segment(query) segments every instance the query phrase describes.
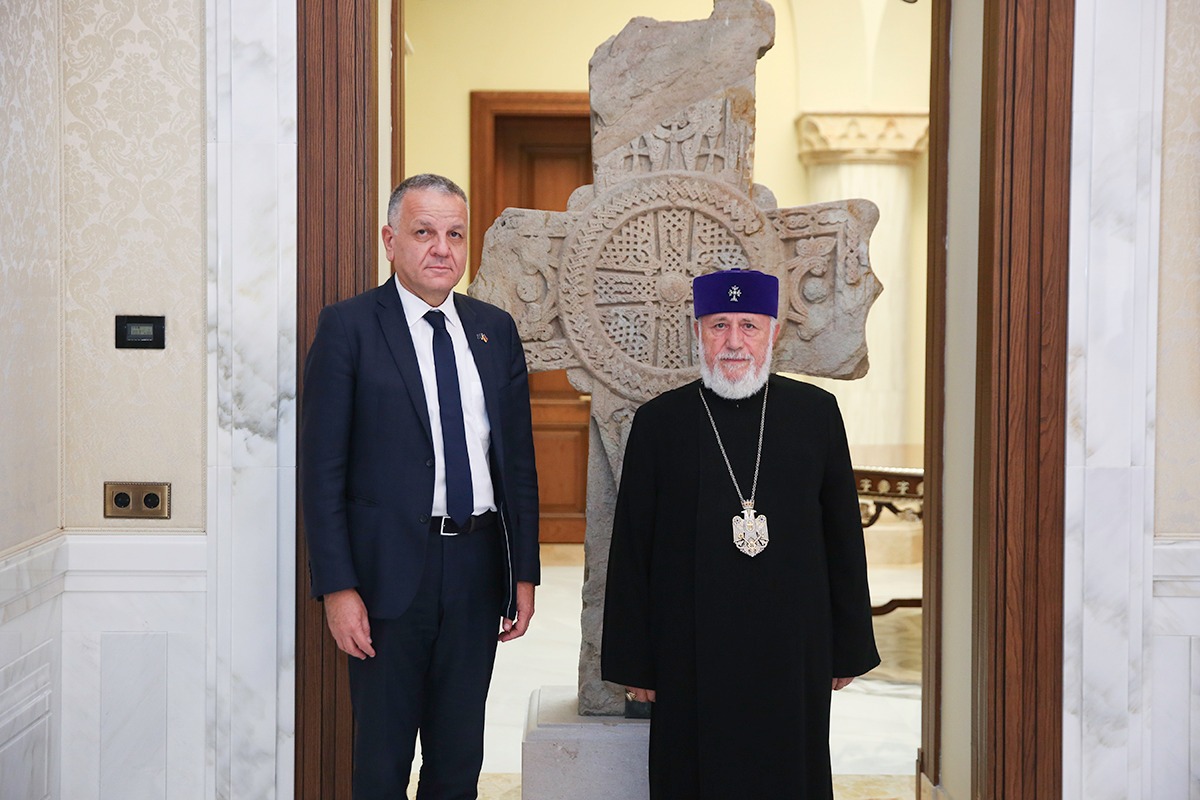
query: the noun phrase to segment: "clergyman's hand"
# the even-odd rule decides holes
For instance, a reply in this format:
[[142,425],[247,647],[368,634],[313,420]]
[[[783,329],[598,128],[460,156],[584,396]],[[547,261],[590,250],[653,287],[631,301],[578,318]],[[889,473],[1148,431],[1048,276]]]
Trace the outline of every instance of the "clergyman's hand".
[[855,679],[852,677],[848,677],[846,678],[833,678],[832,683],[832,691],[838,691],[849,685]]
[[647,689],[636,687],[632,687],[626,686],[626,695],[627,699],[644,703],[648,702],[653,703],[656,699],[656,691],[652,689]]
[[328,626],[340,650],[361,660],[376,655],[371,643],[369,620],[365,605],[356,589],[351,588],[324,595],[324,601]]
[[524,635],[528,628],[534,612],[535,585],[531,582],[517,582],[517,610],[516,619],[502,618],[502,631],[498,636],[498,641],[505,642],[519,638]]

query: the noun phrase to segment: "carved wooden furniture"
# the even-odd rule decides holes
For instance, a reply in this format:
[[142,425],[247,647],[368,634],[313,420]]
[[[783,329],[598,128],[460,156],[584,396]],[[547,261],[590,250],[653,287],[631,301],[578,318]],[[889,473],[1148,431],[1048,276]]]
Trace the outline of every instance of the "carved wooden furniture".
[[[854,473],[860,501],[860,508],[864,529],[876,524],[885,509],[903,521],[922,520],[924,495],[923,469],[876,467],[855,467]],[[918,598],[894,598],[879,606],[872,606],[872,614],[876,616],[885,614],[900,608],[921,608],[923,599]]]

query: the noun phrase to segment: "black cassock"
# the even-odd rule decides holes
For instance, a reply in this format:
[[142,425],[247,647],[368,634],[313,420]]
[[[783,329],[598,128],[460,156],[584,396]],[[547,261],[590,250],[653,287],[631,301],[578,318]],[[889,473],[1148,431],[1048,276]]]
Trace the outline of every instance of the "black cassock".
[[[834,397],[818,387],[774,375],[769,380],[765,432],[755,509],[769,521],[769,545],[753,559],[735,548],[731,522],[742,507],[699,396],[698,381],[643,404],[635,416],[625,454],[609,558],[602,649],[602,675],[606,681],[656,690],[650,738],[651,798],[673,798],[829,800],[833,797],[829,755],[829,715],[832,678],[862,675],[880,662],[873,638],[861,519],[843,422]],[[726,400],[703,390],[744,496],[750,497],[764,392],[742,401]]]

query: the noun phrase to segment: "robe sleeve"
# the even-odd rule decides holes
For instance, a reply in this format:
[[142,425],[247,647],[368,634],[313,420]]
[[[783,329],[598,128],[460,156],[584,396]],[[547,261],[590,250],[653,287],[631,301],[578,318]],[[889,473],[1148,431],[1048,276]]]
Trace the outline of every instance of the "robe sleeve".
[[605,680],[622,685],[650,689],[656,686],[651,632],[650,571],[654,543],[655,451],[644,406],[635,416],[624,455],[622,473],[616,504],[608,561],[602,635],[601,676]]
[[881,663],[874,639],[866,566],[865,546],[857,493],[843,420],[834,398],[829,396],[828,446],[821,495],[821,502],[831,598],[832,620],[832,677],[857,677]]

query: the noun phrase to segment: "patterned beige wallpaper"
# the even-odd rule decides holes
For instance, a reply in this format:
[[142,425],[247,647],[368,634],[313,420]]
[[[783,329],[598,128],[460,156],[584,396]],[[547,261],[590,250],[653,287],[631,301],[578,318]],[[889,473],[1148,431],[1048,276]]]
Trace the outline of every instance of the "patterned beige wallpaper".
[[0,338],[0,553],[60,527],[59,477],[61,373],[60,369],[61,221],[60,91],[58,79],[58,0],[0,0],[0,318],[3,334]]
[[1200,4],[1192,0],[1170,0],[1167,13],[1166,42],[1166,73],[1163,130],[1159,295],[1155,483],[1156,535],[1163,537],[1200,537],[1200,266],[1200,126]]
[[[105,479],[173,482],[173,518],[162,527],[196,529],[204,525],[206,276],[203,250],[205,179],[204,6],[201,0],[62,0],[63,170],[65,369],[64,515],[66,527],[147,527],[103,519],[102,488]],[[166,315],[166,350],[115,350],[114,317],[118,314]]]

